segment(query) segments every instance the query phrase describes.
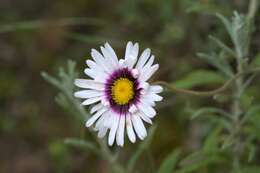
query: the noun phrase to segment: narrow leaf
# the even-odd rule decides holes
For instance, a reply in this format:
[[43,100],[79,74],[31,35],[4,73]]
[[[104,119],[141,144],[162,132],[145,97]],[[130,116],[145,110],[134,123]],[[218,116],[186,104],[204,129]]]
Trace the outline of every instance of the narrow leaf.
[[204,85],[210,85],[221,84],[225,81],[224,76],[216,72],[208,70],[197,70],[191,72],[183,78],[179,80],[177,80],[174,84],[176,87],[189,89],[190,88],[191,88]]
[[86,149],[87,151],[91,151],[97,154],[100,154],[99,149],[96,147],[94,143],[81,139],[73,138],[68,138],[64,140],[64,142],[65,144],[79,148]]
[[180,152],[180,150],[175,150],[171,152],[163,161],[158,171],[158,173],[172,173],[173,171],[176,166]]
[[222,41],[215,37],[211,35],[209,35],[209,39],[216,43],[217,45],[228,53],[234,57],[236,56],[236,53],[230,48],[222,42]]

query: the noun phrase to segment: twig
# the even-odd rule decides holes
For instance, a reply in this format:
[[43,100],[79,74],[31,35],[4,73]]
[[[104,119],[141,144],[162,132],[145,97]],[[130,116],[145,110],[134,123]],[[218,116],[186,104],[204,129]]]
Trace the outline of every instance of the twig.
[[186,89],[179,88],[175,86],[164,81],[156,81],[152,84],[159,84],[163,85],[169,89],[174,92],[186,94],[190,95],[201,96],[212,96],[221,92],[222,92],[227,89],[230,85],[231,84],[242,75],[249,73],[255,72],[259,72],[260,70],[260,68],[257,68],[249,70],[239,73],[238,73],[232,77],[232,78],[228,80],[220,87],[216,89],[207,91],[198,91]]

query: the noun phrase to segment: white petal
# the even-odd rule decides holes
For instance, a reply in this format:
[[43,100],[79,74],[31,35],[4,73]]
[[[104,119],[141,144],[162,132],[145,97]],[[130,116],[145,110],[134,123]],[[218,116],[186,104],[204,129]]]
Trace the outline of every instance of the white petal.
[[133,128],[131,120],[131,116],[132,115],[128,114],[126,116],[126,125],[127,133],[129,140],[133,143],[135,143],[136,139],[136,138]]
[[113,123],[114,117],[115,115],[110,111],[109,111],[105,113],[106,115],[106,120],[105,120],[103,125],[108,128],[112,128],[111,127]]
[[87,99],[80,104],[82,105],[89,105],[97,102],[101,100],[103,98],[99,97],[93,97],[95,98],[91,98]]
[[148,97],[143,97],[142,100],[142,102],[144,102],[148,105],[153,107],[154,105],[155,107],[155,103],[154,100],[153,100]]
[[153,63],[155,58],[153,54],[145,65],[144,68],[147,66],[150,67]]
[[129,51],[129,53],[127,53],[125,59],[125,63],[127,67],[132,68],[134,65],[136,63],[139,49],[139,47],[138,43],[135,43]]
[[86,68],[84,71],[86,75],[87,75],[94,79],[94,81],[104,83],[106,80],[108,74],[107,74],[103,72],[98,70],[94,70],[89,68]]
[[146,81],[158,70],[159,66],[160,65],[157,64],[153,65],[154,66],[148,68],[141,73],[140,77],[139,77],[141,81]]
[[89,98],[101,96],[104,94],[102,91],[92,90],[80,90],[82,91],[78,91],[74,93],[74,96],[80,98]]
[[97,104],[91,108],[90,113],[91,114],[92,114],[103,107],[103,104],[101,103],[99,103]]
[[143,113],[142,112],[138,112],[137,115],[141,117],[142,120],[150,124],[152,124],[152,122],[150,118]]
[[125,115],[121,115],[120,118],[119,124],[116,136],[116,141],[118,146],[123,146],[124,144],[124,137],[125,123]]
[[100,54],[97,50],[93,49],[92,48],[91,55],[97,64],[101,66],[106,72],[110,73],[112,69],[111,68],[105,61],[105,58],[101,55],[103,54]]
[[108,50],[102,46],[100,48],[102,53],[105,58],[105,64],[107,67],[108,69],[109,67],[109,72],[110,74],[113,70],[117,69],[118,65],[118,62],[116,62],[110,57],[112,56]]
[[139,70],[141,70],[148,59],[150,55],[151,51],[148,47],[147,49],[144,50],[139,59],[137,63],[136,68]]
[[104,127],[103,127],[99,130],[98,134],[98,138],[103,138],[106,134],[108,130],[108,128]]
[[118,63],[118,59],[116,54],[112,47],[109,45],[110,44],[106,42],[105,45],[105,47],[108,51],[110,55],[112,60],[113,60],[114,65],[117,65]]
[[144,114],[150,118],[153,118],[156,114],[155,110],[150,106],[147,104],[143,103],[139,106],[140,108],[140,109]]
[[128,56],[129,57],[130,54],[133,46],[133,44],[130,40],[127,44],[125,54],[125,58],[126,60]]
[[147,136],[147,132],[145,127],[141,119],[137,114],[133,114],[131,117],[135,131],[138,137],[142,140]]
[[76,79],[74,82],[75,85],[82,88],[92,89],[99,90],[104,90],[104,84],[99,82],[93,81],[95,80],[81,79]]
[[90,68],[86,68],[84,71],[85,74],[94,79],[95,79],[96,75],[97,76]]
[[108,110],[106,109],[108,108],[104,107],[102,109],[97,112],[90,118],[89,119],[86,123],[86,127],[90,127],[104,112]]
[[109,133],[108,142],[109,145],[112,146],[114,142],[117,129],[118,129],[119,120],[120,116],[118,115],[113,115],[113,119],[112,126]]
[[140,81],[140,85],[139,83],[140,87],[141,89],[142,87],[142,91],[146,92],[148,89],[150,85],[148,85],[150,84],[144,81]]
[[134,113],[138,110],[136,106],[134,104],[132,105],[131,105],[130,109],[129,107],[129,112]]
[[93,61],[91,60],[87,60],[86,62],[89,67],[92,71],[97,72],[97,70],[100,74],[101,73],[105,75],[106,73],[104,68],[100,65],[99,65]]
[[160,93],[164,90],[163,89],[160,85],[150,85],[149,90],[150,91],[156,93]]
[[156,101],[157,101],[157,102],[162,100],[164,98],[159,95],[154,93],[148,93],[145,97],[149,100]]
[[136,60],[138,55],[139,49],[139,44],[137,43],[135,43],[132,49],[130,57],[131,56],[133,56]]
[[95,125],[94,131],[95,130],[99,130],[104,127],[104,120],[105,122],[107,115],[106,117],[106,112],[102,114],[102,115],[97,121]]

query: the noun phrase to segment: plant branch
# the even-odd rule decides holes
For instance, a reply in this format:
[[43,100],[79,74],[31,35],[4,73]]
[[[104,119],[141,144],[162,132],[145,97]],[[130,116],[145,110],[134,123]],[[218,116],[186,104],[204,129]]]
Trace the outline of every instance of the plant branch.
[[247,74],[248,73],[259,72],[260,70],[260,68],[254,68],[256,69],[251,69],[246,71],[240,72],[239,72],[230,79],[228,80],[221,86],[219,88],[207,91],[200,91],[185,89],[179,88],[175,86],[164,81],[156,81],[152,84],[159,84],[163,85],[170,90],[174,92],[186,94],[190,95],[201,96],[212,96],[219,93],[224,91],[234,82],[243,75]]
[[248,8],[248,18],[252,20],[253,20],[257,11],[258,7],[258,0],[251,0]]

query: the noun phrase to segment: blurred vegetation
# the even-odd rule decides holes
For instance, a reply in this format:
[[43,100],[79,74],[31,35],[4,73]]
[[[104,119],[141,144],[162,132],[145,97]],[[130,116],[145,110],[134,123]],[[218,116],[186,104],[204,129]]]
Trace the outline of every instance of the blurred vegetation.
[[[96,140],[95,136],[84,127],[84,120],[88,115],[88,108],[79,107],[77,100],[71,96],[74,89],[72,80],[77,76],[84,76],[83,71],[85,59],[90,58],[89,52],[92,47],[97,48],[107,41],[114,47],[119,56],[123,56],[126,42],[130,40],[139,42],[142,49],[150,47],[161,67],[152,81],[162,80],[181,88],[205,91],[217,88],[241,70],[237,64],[241,64],[243,72],[260,66],[260,38],[259,25],[260,13],[257,7],[255,16],[250,16],[254,6],[248,6],[251,1],[239,0],[230,1],[222,0],[124,0],[120,1],[82,0],[33,1],[3,0],[0,4],[0,69],[0,135],[0,172],[15,172],[19,173],[42,172],[121,172],[125,170],[129,172],[155,172],[162,173],[175,172],[179,173],[190,172],[215,173],[213,172],[260,173],[259,140],[260,121],[259,110],[260,95],[259,90],[259,75],[255,73],[247,73],[239,76],[237,81],[224,91],[211,97],[198,97],[166,90],[163,94],[165,99],[157,107],[158,115],[155,119],[155,124],[150,129],[149,136],[145,141],[134,144],[127,143],[124,148],[107,148],[106,143]],[[51,76],[45,73],[41,75],[56,87],[52,88],[39,74],[43,71],[57,75]],[[235,94],[239,94],[239,99],[234,98]],[[236,114],[238,118],[230,120]],[[54,98],[58,90],[59,94]]]

